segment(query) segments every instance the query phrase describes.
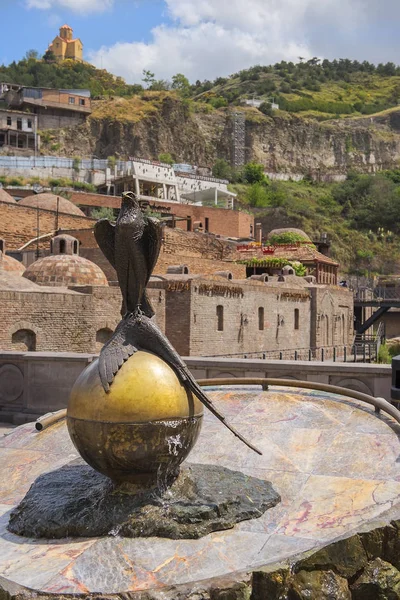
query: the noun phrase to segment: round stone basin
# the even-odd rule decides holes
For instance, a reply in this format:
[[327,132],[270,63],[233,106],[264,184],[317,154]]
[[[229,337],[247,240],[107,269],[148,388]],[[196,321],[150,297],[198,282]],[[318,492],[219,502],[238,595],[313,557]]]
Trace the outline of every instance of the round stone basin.
[[14,584],[51,594],[111,594],[121,592],[160,589],[182,584],[193,585],[199,581],[251,570],[257,567],[281,561],[304,551],[314,549],[355,531],[397,505],[400,497],[400,427],[387,416],[374,414],[373,409],[359,402],[325,393],[291,388],[271,388],[267,392],[255,387],[210,389],[210,396],[241,433],[262,450],[264,456],[258,456],[238,440],[207,411],[199,440],[187,462],[220,465],[271,481],[283,501],[257,519],[242,522],[230,530],[216,532],[198,540],[177,540],[154,538],[123,539],[117,535],[100,539],[34,540],[15,536],[6,530],[10,511],[22,499],[32,483],[40,474],[57,469],[78,458],[63,421],[38,434],[31,423],[15,429],[0,439],[0,575],[8,581],[0,581],[0,587]]

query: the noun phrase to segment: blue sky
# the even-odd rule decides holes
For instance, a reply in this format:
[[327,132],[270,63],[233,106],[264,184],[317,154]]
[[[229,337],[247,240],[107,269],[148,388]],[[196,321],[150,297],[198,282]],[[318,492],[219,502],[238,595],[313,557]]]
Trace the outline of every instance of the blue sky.
[[87,55],[103,46],[111,46],[118,42],[130,42],[134,40],[146,42],[151,41],[151,29],[160,23],[169,21],[164,0],[149,0],[132,2],[128,0],[119,3],[111,9],[103,12],[92,11],[82,14],[76,12],[67,7],[56,4],[50,9],[27,8],[27,3],[23,0],[0,0],[0,7],[1,21],[15,24],[22,23],[23,36],[15,35],[14,27],[2,28],[0,43],[0,61],[6,63],[22,58],[28,49],[36,49],[42,54],[58,32],[58,28],[66,23],[73,27],[75,35],[81,38],[84,43],[84,48]]
[[84,43],[85,59],[99,67],[103,67],[131,82],[140,82],[143,69],[150,69],[159,78],[169,79],[178,72],[184,73],[192,81],[226,76],[255,64],[270,64],[282,60],[297,61],[299,56],[306,57],[367,59],[374,63],[391,61],[399,63],[400,45],[400,0],[0,0],[0,20],[2,27],[0,42],[0,62],[5,63],[22,58],[28,49],[36,49],[42,54],[64,23],[69,24]]

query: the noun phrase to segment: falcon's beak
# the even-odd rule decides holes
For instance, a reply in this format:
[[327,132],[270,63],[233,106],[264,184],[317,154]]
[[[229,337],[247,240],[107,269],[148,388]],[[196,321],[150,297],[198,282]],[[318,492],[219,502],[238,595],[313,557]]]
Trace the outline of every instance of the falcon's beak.
[[127,191],[122,193],[122,199],[124,200],[128,200],[135,204],[139,203],[138,202],[138,199],[135,193],[131,191]]

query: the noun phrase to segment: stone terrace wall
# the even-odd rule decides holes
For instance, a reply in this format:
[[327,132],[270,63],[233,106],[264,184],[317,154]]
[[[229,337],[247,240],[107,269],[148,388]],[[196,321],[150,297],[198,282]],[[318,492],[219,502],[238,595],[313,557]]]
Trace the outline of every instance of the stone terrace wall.
[[[36,236],[37,228],[37,212],[36,208],[22,206],[15,204],[0,202],[0,212],[1,236],[6,240],[6,248],[9,250],[16,250]],[[59,213],[58,220],[58,225],[59,229],[92,229],[95,220],[75,215],[68,215],[63,213]],[[56,227],[56,213],[52,211],[40,209],[39,214],[39,219],[40,235],[52,232]]]

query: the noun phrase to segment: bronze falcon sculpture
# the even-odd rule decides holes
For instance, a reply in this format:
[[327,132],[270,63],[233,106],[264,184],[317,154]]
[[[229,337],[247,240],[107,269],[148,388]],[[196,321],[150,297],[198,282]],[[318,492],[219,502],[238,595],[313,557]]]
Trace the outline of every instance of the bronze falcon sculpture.
[[94,230],[97,243],[104,254],[116,271],[123,298],[122,311],[123,317],[109,341],[102,348],[99,359],[99,374],[104,390],[108,392],[115,376],[125,361],[137,351],[141,350],[153,353],[165,361],[175,372],[178,378],[187,391],[196,395],[203,404],[229,429],[250,448],[260,454],[262,453],[230,425],[199,386],[176,351],[151,319],[154,313],[146,292],[146,286],[157,261],[161,245],[161,227],[158,221],[143,215],[136,197],[132,192],[127,192],[122,195],[121,209],[115,225],[107,219],[102,219],[97,222]]

